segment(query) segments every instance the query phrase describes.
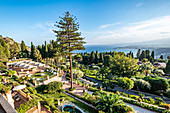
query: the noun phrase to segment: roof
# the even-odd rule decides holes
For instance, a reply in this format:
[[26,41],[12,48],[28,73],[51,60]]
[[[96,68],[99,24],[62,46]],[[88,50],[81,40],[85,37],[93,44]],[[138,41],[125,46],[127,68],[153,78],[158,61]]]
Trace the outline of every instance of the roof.
[[166,67],[166,63],[156,62],[154,64],[155,67],[164,67],[165,68]]
[[0,104],[0,108],[4,108],[2,109],[1,110],[5,113],[17,113],[15,109],[10,105],[4,97],[0,94],[0,101],[1,99]]

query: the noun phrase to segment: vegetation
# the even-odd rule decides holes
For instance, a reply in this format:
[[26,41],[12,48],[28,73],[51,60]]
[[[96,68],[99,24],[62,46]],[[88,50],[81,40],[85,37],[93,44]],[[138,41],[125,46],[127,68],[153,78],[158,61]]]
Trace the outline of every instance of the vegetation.
[[133,81],[130,79],[126,77],[122,78],[119,78],[118,82],[118,86],[123,88],[124,91],[125,89],[128,90],[133,88],[134,86],[134,81]]
[[113,75],[115,74],[118,75],[125,77],[130,77],[134,75],[135,75],[138,70],[139,66],[138,68],[138,65],[136,65],[138,61],[138,60],[135,59],[130,57],[125,57],[127,56],[116,54],[118,55],[116,55],[112,58],[110,64],[111,62],[110,68]]
[[61,90],[63,85],[62,82],[58,82],[54,81],[55,82],[50,82],[45,88],[45,90],[49,93],[55,93],[57,91]]
[[100,94],[99,96],[101,97],[96,101],[96,105],[98,106],[96,106],[98,110],[101,110],[105,112],[111,113],[115,111],[117,111],[117,113],[123,113],[121,112],[126,113],[127,113],[131,111],[132,113],[133,111],[134,110],[130,107],[125,105],[125,103],[121,100],[119,96],[115,94],[116,95],[110,94],[105,95],[107,94]]
[[56,26],[61,30],[56,31],[55,29],[54,31],[57,35],[57,42],[58,42],[60,47],[62,48],[62,52],[69,55],[70,67],[71,84],[71,88],[73,88],[73,81],[72,64],[72,56],[71,58],[72,53],[71,52],[75,50],[84,50],[83,44],[86,43],[82,40],[85,38],[80,37],[80,33],[78,31],[77,33],[79,26],[78,22],[77,24],[76,22],[77,18],[72,15],[71,16],[69,12],[66,12],[64,17],[59,17],[62,19],[54,26]]

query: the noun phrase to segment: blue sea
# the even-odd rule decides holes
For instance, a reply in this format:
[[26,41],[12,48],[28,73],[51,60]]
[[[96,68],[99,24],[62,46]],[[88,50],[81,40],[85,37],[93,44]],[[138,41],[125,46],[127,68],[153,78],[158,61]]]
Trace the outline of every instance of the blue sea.
[[[98,51],[99,53],[102,52],[111,52],[109,51],[124,52],[126,54],[130,52],[131,51],[133,52],[134,56],[135,57],[138,50],[139,49],[133,48],[132,49],[126,48],[120,48],[124,46],[120,45],[115,45],[117,46],[113,45],[85,45],[85,50],[82,50],[74,51],[74,53],[86,53],[84,52],[91,53],[93,50],[94,52]],[[151,52],[152,51],[154,50],[155,54],[155,58],[159,58],[161,54],[162,55],[164,56],[164,59],[168,57],[166,56],[170,56],[170,49],[166,48],[153,49],[152,47],[152,49],[148,48]],[[145,49],[141,49],[141,51],[144,50],[146,50],[146,47]]]
[[112,51],[113,53],[113,51],[120,52],[125,52],[126,54],[130,52],[131,51],[135,54],[136,54],[138,49],[117,49],[118,47],[122,47],[121,46],[107,45],[85,45],[85,50],[83,50],[73,51],[76,53],[85,53],[83,52],[91,53],[92,51],[96,52],[97,50],[100,54],[100,52],[108,52]]

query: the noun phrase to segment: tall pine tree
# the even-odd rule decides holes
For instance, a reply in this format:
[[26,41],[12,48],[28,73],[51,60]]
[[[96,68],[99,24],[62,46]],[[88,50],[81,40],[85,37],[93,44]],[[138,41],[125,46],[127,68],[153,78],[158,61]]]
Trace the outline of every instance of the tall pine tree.
[[71,84],[71,88],[73,88],[73,81],[72,64],[72,51],[77,50],[83,50],[85,49],[83,45],[85,42],[82,40],[85,38],[80,37],[81,33],[78,32],[79,24],[75,21],[78,19],[74,16],[69,14],[71,13],[67,12],[66,12],[64,17],[60,17],[61,20],[59,22],[55,22],[58,23],[54,26],[58,27],[59,30],[54,30],[54,31],[57,35],[56,34],[57,38],[57,41],[62,49],[63,49],[63,53],[67,54],[68,55],[69,55],[70,64],[70,68]]

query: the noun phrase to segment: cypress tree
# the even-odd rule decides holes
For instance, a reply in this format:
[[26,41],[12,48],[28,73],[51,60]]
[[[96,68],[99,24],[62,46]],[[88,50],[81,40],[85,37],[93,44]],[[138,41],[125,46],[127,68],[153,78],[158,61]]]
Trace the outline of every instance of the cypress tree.
[[99,62],[99,56],[98,51],[96,51],[95,58],[95,64],[98,64]]
[[163,55],[162,56],[161,54],[160,59],[163,59]]
[[45,46],[46,45],[42,44],[42,48],[41,52],[42,54],[42,58],[45,58]]
[[151,55],[154,60],[154,51],[152,51]]
[[26,46],[24,41],[22,39],[21,46],[21,52],[25,52],[26,50]]
[[34,47],[33,42],[31,42],[31,59],[33,59],[33,55],[34,51],[35,47],[34,49],[35,45]]
[[44,51],[45,55],[44,55],[46,59],[48,56],[48,47],[46,41],[45,42],[45,46]]
[[103,54],[101,52],[99,55],[99,61],[100,63],[104,63],[104,61]]
[[137,54],[138,55],[136,55],[139,60],[141,50],[139,48]]
[[142,59],[146,58],[146,52],[143,50],[140,56],[140,60],[144,60]]
[[57,41],[62,49],[63,50],[63,54],[65,54],[69,55],[70,64],[70,68],[71,84],[71,88],[73,88],[73,82],[72,65],[72,51],[77,50],[83,50],[85,49],[83,45],[85,42],[82,40],[85,38],[80,37],[81,33],[78,32],[79,24],[75,21],[78,19],[74,16],[69,14],[71,13],[67,12],[66,12],[64,17],[60,17],[61,20],[59,22],[55,22],[58,24],[56,25],[54,25],[60,29],[58,30],[59,31],[55,30],[54,31],[57,35],[56,34],[57,38]]
[[95,63],[95,54],[93,50],[90,55],[90,64]]

